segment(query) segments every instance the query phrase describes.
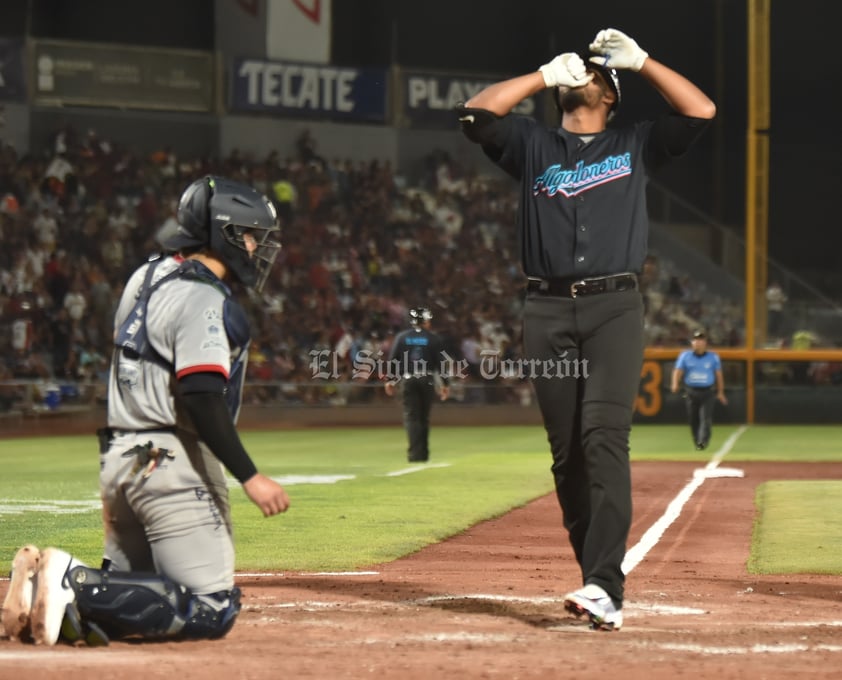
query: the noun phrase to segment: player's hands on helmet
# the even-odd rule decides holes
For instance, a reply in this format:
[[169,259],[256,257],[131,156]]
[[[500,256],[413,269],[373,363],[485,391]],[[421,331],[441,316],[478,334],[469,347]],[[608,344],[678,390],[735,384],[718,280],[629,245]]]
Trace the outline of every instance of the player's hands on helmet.
[[648,57],[648,53],[639,47],[636,41],[617,29],[608,28],[598,32],[595,38],[588,48],[598,56],[591,57],[590,61],[611,68],[639,71]]
[[242,484],[244,490],[249,499],[262,511],[266,518],[286,511],[291,503],[284,489],[278,483],[258,472]]
[[575,87],[580,87],[585,85],[593,79],[593,73],[587,72],[585,63],[577,53],[564,53],[557,56],[548,63],[543,65],[539,68],[547,88],[560,86]]

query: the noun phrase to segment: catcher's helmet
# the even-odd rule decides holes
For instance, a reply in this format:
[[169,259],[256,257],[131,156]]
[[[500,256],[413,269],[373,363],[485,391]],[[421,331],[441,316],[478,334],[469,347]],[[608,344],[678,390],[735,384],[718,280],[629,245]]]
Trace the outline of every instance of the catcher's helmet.
[[[162,247],[171,252],[208,248],[229,268],[241,283],[260,292],[282,245],[276,240],[280,231],[275,208],[267,198],[251,187],[242,183],[218,177],[208,176],[193,182],[184,191],[178,203],[177,228],[162,228],[155,237]],[[257,242],[254,251],[249,253],[244,239],[248,233]]]
[[409,313],[411,326],[418,326],[424,323],[432,320],[433,316],[432,312],[428,308],[422,307],[419,307],[410,309]]
[[[616,69],[605,66],[601,63],[604,57],[585,53],[580,55],[585,64],[587,70],[598,73],[615,95],[615,100],[608,113],[607,119],[610,120],[615,116],[621,101],[621,91],[619,78]],[[557,109],[562,112],[559,89],[557,87],[554,92],[554,101]]]

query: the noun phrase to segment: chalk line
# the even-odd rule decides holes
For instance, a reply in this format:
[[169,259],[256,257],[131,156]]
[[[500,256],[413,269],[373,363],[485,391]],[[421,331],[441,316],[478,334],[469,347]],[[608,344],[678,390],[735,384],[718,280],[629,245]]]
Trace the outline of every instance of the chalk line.
[[743,425],[726,440],[722,446],[712,457],[703,470],[696,471],[691,480],[668,505],[664,514],[646,531],[637,544],[627,551],[621,567],[624,574],[628,574],[643,560],[646,555],[658,542],[668,528],[679,516],[683,507],[701,485],[709,478],[720,476],[741,476],[740,471],[734,471],[727,469],[724,474],[717,474],[716,469],[723,458],[733,447],[741,435],[747,430],[747,426]]

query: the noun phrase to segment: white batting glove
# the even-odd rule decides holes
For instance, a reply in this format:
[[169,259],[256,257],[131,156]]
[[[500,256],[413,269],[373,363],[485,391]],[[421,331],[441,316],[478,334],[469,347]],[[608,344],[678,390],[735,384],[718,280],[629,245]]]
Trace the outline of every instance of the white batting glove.
[[639,47],[636,41],[617,29],[609,28],[598,32],[594,40],[588,48],[598,56],[590,58],[595,62],[610,68],[639,71],[648,57],[648,53]]
[[577,53],[565,53],[557,56],[551,61],[539,68],[547,88],[560,86],[575,87],[583,86],[592,80],[593,74],[586,71],[585,63]]

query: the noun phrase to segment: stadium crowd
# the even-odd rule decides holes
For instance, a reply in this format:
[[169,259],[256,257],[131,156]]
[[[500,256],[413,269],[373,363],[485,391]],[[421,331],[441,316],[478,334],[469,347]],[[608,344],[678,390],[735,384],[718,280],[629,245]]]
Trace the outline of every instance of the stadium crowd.
[[[178,196],[190,181],[205,174],[225,175],[251,184],[274,200],[282,221],[283,252],[261,297],[247,295],[253,335],[249,364],[251,400],[283,399],[310,402],[380,399],[377,389],[348,390],[348,385],[375,385],[378,375],[353,357],[385,358],[393,334],[405,327],[409,307],[429,306],[457,371],[453,399],[530,399],[521,374],[511,368],[519,355],[521,293],[525,280],[519,268],[511,227],[517,197],[505,178],[480,177],[463,171],[444,150],[430,153],[417,177],[407,182],[387,161],[326,160],[307,129],[287,156],[275,150],[257,159],[234,150],[224,158],[181,158],[168,146],[144,156],[90,131],[82,135],[70,127],[58,131],[45,152],[20,156],[10,144],[0,147],[0,357],[0,381],[77,381],[94,385],[103,397],[110,353],[112,315],[126,277],[155,249],[154,234],[164,223],[175,219]],[[682,345],[699,324],[706,327],[715,345],[741,345],[741,310],[707,293],[702,284],[685,278],[665,259],[652,253],[641,279],[647,307],[647,338],[650,345]],[[22,398],[21,386],[0,386],[0,411]],[[472,390],[467,386],[477,381],[515,386],[506,390]],[[316,374],[327,366],[330,380],[318,382]]]

